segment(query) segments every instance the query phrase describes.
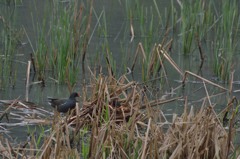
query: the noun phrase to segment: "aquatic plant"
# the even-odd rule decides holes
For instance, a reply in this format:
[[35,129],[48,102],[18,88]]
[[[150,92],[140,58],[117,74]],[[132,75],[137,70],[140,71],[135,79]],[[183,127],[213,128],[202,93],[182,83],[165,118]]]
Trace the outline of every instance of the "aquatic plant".
[[14,26],[15,19],[14,15],[14,11],[10,8],[3,8],[5,9],[0,9],[0,15],[1,13],[0,19],[0,23],[2,24],[0,28],[0,38],[1,36],[0,43],[0,89],[5,89],[5,87],[9,86],[14,87],[15,83],[17,69],[15,69],[15,65],[14,61],[16,58],[15,56],[17,52],[17,48],[21,45],[21,41],[20,41],[23,36],[23,30]]
[[200,40],[207,35],[206,34],[206,33],[213,22],[212,21],[212,14],[211,1],[206,4],[204,1],[193,2],[188,0],[184,0],[183,2],[179,4],[179,5],[181,9],[181,17],[180,15],[181,21],[180,25],[181,29],[181,33],[183,50],[184,54],[188,54],[191,53],[194,47],[193,44],[196,35],[200,36]]
[[84,33],[89,26],[87,26],[88,11],[83,9],[83,4],[78,4],[78,1],[72,1],[65,5],[65,3],[61,3],[58,1],[53,0],[53,1],[46,5],[43,21],[42,23],[36,22],[40,25],[37,26],[38,40],[36,45],[36,49],[35,53],[37,70],[40,78],[44,78],[46,68],[50,68],[53,72],[53,78],[57,79],[58,83],[66,83],[70,84],[72,88],[76,82],[78,74],[79,76],[81,58],[86,51],[86,47],[89,40],[86,40],[86,33]]
[[214,72],[221,80],[226,82],[229,79],[231,70],[232,70],[233,62],[234,55],[236,51],[238,40],[236,36],[238,31],[240,18],[237,7],[238,2],[235,0],[230,2],[222,1],[222,7],[220,13],[222,13],[222,15],[216,19],[217,21],[215,26],[214,27],[215,35],[213,39],[212,49],[214,53],[213,61],[214,68]]

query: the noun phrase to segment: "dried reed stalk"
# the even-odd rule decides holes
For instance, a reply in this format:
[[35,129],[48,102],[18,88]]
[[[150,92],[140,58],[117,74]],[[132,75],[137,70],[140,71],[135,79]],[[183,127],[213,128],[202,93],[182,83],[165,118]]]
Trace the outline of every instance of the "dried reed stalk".
[[31,61],[28,61],[28,64],[26,78],[26,89],[25,100],[28,101],[29,88],[29,84],[30,72],[31,65]]

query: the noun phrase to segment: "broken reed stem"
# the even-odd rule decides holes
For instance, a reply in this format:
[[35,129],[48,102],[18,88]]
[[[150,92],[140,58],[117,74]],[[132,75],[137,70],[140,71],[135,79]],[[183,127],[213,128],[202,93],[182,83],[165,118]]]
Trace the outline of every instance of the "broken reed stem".
[[232,145],[233,147],[231,140],[232,142],[232,132],[236,130],[233,130],[234,128],[235,117],[235,113],[233,113],[229,123],[229,127],[227,141],[227,149],[226,158],[228,158],[229,152]]
[[86,39],[83,45],[83,49],[82,62],[82,69],[84,75],[85,73],[85,64],[84,66],[85,62],[85,58],[87,51],[88,42],[90,33],[90,30],[92,18],[93,2],[93,0],[91,0],[90,3],[90,9],[88,19],[87,27],[85,33],[86,33],[85,36],[86,34]]
[[201,62],[200,66],[199,67],[200,71],[201,70],[204,62],[204,54],[202,48],[201,42],[198,35],[196,35],[196,39],[199,51]]
[[144,109],[148,106],[146,105],[150,105],[152,107],[160,105],[165,104],[176,101],[177,100],[184,98],[181,96],[179,97],[178,97],[166,100],[158,100],[150,101],[149,103],[145,104],[142,105],[140,109]]
[[130,20],[130,31],[131,35],[130,44],[132,42],[135,36],[134,33],[133,22],[132,18],[133,19],[132,13],[131,11]]
[[34,73],[36,73],[36,70],[34,58],[32,53],[30,53],[31,60],[33,68]]
[[45,139],[45,143],[47,144],[42,144],[44,145],[40,148],[42,151],[42,152],[39,157],[40,158],[45,158],[42,156],[45,156],[45,154],[47,151],[47,149],[52,145],[50,145],[53,139],[54,140],[55,140],[54,137],[56,133],[54,130],[51,134],[51,135],[47,140],[47,142]]
[[29,94],[28,96],[29,92],[29,85],[30,71],[31,65],[31,61],[28,61],[28,64],[26,78],[26,92],[25,96],[26,94],[25,98],[27,102],[28,100],[28,98]]
[[236,103],[236,108],[238,104],[238,101],[236,97],[234,97],[236,96],[232,97],[232,99],[228,101],[228,102],[227,106],[218,114],[222,114],[227,112],[232,108],[233,110],[232,106],[233,107],[235,101]]
[[160,61],[160,65],[163,70],[163,73],[168,86],[169,86],[169,83],[167,79],[167,74],[165,68],[163,64],[163,61],[160,55],[160,51],[158,46],[157,48],[157,53],[159,61]]
[[210,106],[212,107],[212,104],[210,99],[209,94],[207,90],[207,88],[205,82],[203,80],[204,90],[205,88],[206,97],[208,100]]
[[231,94],[233,85],[234,72],[236,71],[233,70],[230,75],[229,87],[229,91]]
[[13,156],[16,157],[17,155],[17,154],[12,148],[12,147],[6,137],[5,141],[7,145],[8,151],[11,157]]
[[143,147],[143,151],[141,159],[147,158],[145,157],[147,146],[148,140],[149,136],[148,138],[149,134],[149,132],[152,118],[149,118],[147,130],[145,137],[144,146]]
[[[166,31],[165,31],[162,42],[160,43],[163,45],[164,45],[168,37],[169,33],[171,30],[169,26],[168,25],[168,21],[167,24],[165,28]],[[167,20],[169,21],[169,17]]]
[[110,63],[109,51],[107,48],[106,53],[107,54],[105,58],[106,58],[107,66],[108,70],[108,74],[112,76],[114,76],[114,73],[112,67]]
[[183,78],[182,82],[184,86],[185,84],[185,82],[188,74],[189,74],[203,81],[205,81],[205,82],[217,87],[226,91],[227,91],[229,90],[223,87],[208,80],[204,78],[193,73],[189,71],[185,71],[185,73],[183,77]]
[[147,61],[146,60],[146,55],[143,48],[141,41],[138,45],[137,49],[135,53],[135,55],[131,69],[132,72],[135,66],[136,60],[138,56],[139,53],[139,49],[142,53],[143,57],[143,62]]
[[171,53],[173,43],[173,39],[170,39],[167,44],[165,44],[164,48],[167,48],[164,50],[169,50]]
[[179,74],[183,77],[184,76],[183,72],[178,66],[175,62],[169,55],[165,49],[163,48],[161,44],[159,44],[158,47],[160,48],[160,52],[165,58],[166,59],[167,59],[170,64],[175,68],[178,73],[181,73]]

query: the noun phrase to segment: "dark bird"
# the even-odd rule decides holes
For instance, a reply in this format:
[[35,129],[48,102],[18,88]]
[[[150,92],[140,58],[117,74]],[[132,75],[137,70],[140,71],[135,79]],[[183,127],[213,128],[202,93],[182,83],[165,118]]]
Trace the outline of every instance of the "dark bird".
[[74,108],[75,108],[76,104],[77,100],[76,102],[76,97],[79,97],[79,94],[75,92],[71,94],[69,98],[70,99],[60,99],[48,97],[48,102],[52,107],[56,108],[58,112],[60,112],[65,113]]

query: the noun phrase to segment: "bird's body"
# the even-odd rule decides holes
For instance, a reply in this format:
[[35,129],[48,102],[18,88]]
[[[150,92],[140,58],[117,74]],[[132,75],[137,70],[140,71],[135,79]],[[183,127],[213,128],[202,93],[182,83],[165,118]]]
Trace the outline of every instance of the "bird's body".
[[76,102],[76,97],[79,97],[79,94],[75,92],[73,93],[72,93],[68,99],[60,99],[48,97],[48,102],[52,107],[56,108],[58,112],[60,112],[65,113],[74,108],[75,108],[76,104],[77,100]]

